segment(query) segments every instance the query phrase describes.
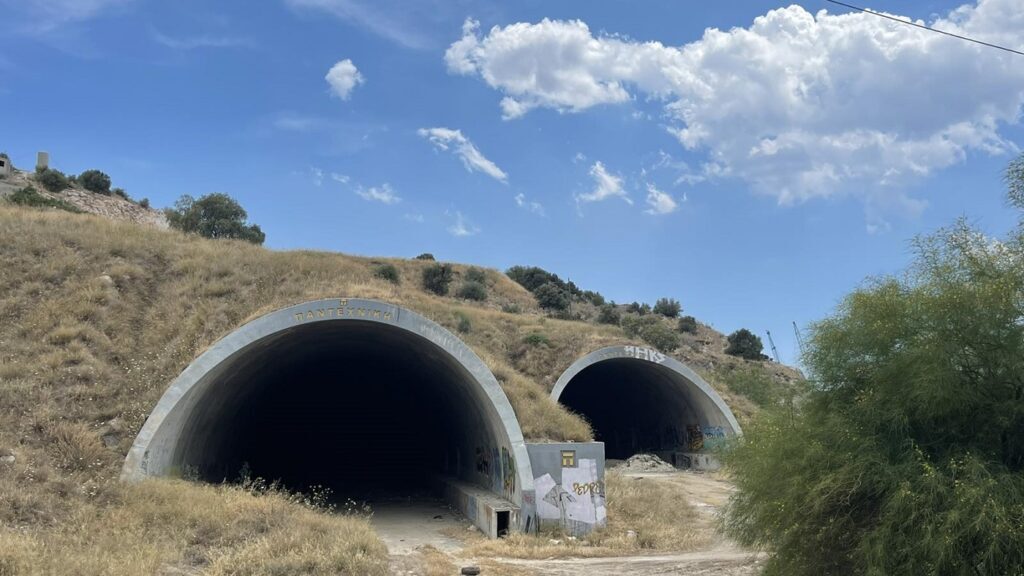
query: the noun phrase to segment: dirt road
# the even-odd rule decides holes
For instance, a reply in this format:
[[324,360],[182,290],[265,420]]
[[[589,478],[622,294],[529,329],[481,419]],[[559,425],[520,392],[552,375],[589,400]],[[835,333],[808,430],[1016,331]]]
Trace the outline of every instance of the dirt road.
[[[389,534],[389,522],[378,524],[377,528],[390,547],[397,539],[405,540],[393,549],[393,567],[397,574],[427,574],[426,570],[416,560],[417,554],[408,544],[428,544],[446,554],[453,566],[476,564],[483,566],[483,576],[613,576],[633,574],[656,575],[719,576],[753,576],[760,574],[765,560],[765,555],[741,549],[714,532],[715,514],[726,502],[733,489],[732,485],[716,474],[677,471],[673,472],[626,472],[625,477],[647,481],[673,483],[685,493],[689,502],[698,512],[697,525],[710,535],[711,545],[705,549],[682,553],[665,553],[609,557],[560,559],[477,558],[473,559],[461,558],[451,539],[433,530],[424,530],[422,525],[414,538],[409,538],[409,532],[403,529],[399,533]],[[436,521],[439,527],[453,520],[446,517],[447,522]],[[431,533],[437,536],[437,542],[431,541]]]

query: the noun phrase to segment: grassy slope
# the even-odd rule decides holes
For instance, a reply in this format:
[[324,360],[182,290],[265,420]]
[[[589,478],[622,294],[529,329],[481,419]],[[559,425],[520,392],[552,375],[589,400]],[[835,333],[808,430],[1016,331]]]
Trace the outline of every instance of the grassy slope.
[[[498,271],[488,270],[489,300],[479,304],[431,295],[420,289],[420,270],[430,263],[411,260],[362,258],[312,251],[276,252],[239,242],[206,240],[90,216],[0,206],[0,457],[14,456],[14,463],[0,461],[0,527],[19,529],[23,538],[43,538],[19,545],[24,551],[66,546],[49,541],[71,524],[84,529],[121,509],[127,516],[147,514],[135,491],[117,485],[119,466],[136,433],[170,381],[207,346],[251,318],[284,306],[316,298],[345,296],[381,299],[408,307],[455,331],[461,314],[470,319],[471,329],[460,336],[488,363],[507,393],[528,439],[587,440],[592,435],[585,421],[551,401],[547,394],[559,374],[576,358],[600,346],[629,342],[618,327],[550,319],[538,314],[532,296]],[[741,362],[721,355],[721,336],[703,326],[697,337],[686,338],[678,356],[712,376],[725,364]],[[373,276],[374,265],[385,260],[399,268],[402,282],[398,287]],[[742,418],[755,410],[751,402],[720,387],[722,393]],[[548,344],[526,345],[525,335],[543,333]],[[182,515],[179,535],[196,530],[195,523]],[[170,482],[152,492],[187,490]],[[516,304],[524,313],[502,313],[501,306]],[[4,574],[4,543],[0,540],[0,574]]]

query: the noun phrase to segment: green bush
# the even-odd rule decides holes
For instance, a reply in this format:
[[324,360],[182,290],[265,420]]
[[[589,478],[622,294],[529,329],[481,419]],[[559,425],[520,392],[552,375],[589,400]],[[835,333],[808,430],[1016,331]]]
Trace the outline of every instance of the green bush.
[[131,199],[127,192],[123,188],[114,188],[109,192],[127,201],[131,201]]
[[[914,242],[916,257],[907,273],[875,280],[847,296],[831,316],[811,326],[803,359],[815,385],[801,403],[765,411],[745,429],[743,439],[724,455],[737,489],[726,511],[724,528],[738,542],[770,551],[764,575],[866,574],[871,575],[1019,575],[1024,564],[1024,313],[1024,219],[1018,213],[1019,225],[999,241],[962,221]],[[1010,183],[1010,203],[1024,211],[1024,169]]]
[[569,306],[570,302],[568,293],[564,290],[553,283],[550,282],[540,286],[534,291],[534,295],[540,307],[543,309],[551,311],[565,311]]
[[679,342],[678,334],[662,321],[657,321],[643,326],[640,331],[640,338],[645,342],[661,352],[671,352],[678,348]]
[[750,360],[763,360],[768,358],[762,353],[763,345],[760,338],[745,328],[743,328],[734,332],[727,337],[728,343],[725,353],[730,355],[737,356]]
[[374,270],[374,276],[387,281],[395,285],[400,285],[400,275],[397,267],[390,263],[383,263],[377,265]]
[[139,206],[143,208],[149,209],[150,207],[150,202],[148,198],[142,198],[139,202]]
[[435,294],[443,296],[448,294],[449,287],[453,279],[454,274],[452,268],[449,264],[442,264],[438,263],[425,267],[422,273],[422,284],[425,289]]
[[224,193],[213,193],[197,199],[184,195],[176,202],[174,208],[165,209],[165,214],[171,227],[187,233],[194,233],[204,237],[216,239],[241,239],[258,245],[264,243],[265,235],[259,226],[246,224],[247,213],[236,200]]
[[416,260],[421,260],[434,261],[435,259],[434,255],[430,253],[423,253],[415,257]]
[[77,180],[80,185],[87,190],[95,193],[106,194],[111,194],[111,180],[108,175],[98,170],[86,170],[79,175]]
[[648,304],[644,303],[642,304],[635,301],[627,305],[626,312],[642,316],[647,314],[651,312],[651,308]]
[[550,345],[550,339],[545,334],[538,332],[532,332],[523,338],[524,343],[532,347],[545,346],[545,347]]
[[458,291],[457,296],[464,299],[476,301],[485,301],[488,295],[486,286],[483,283],[474,281],[465,281]]
[[724,368],[716,372],[717,379],[724,383],[733,392],[745,396],[758,406],[763,408],[778,405],[793,398],[797,391],[797,387],[788,385],[775,379],[764,369],[762,365],[754,364],[750,365]]
[[522,310],[518,303],[509,303],[503,304],[501,308],[502,312],[512,314],[518,314],[522,313]]
[[464,313],[460,311],[456,311],[455,315],[457,319],[457,326],[456,328],[459,333],[465,334],[471,332],[472,326],[471,319]]
[[35,177],[36,181],[40,183],[43,187],[52,192],[59,192],[68,188],[70,184],[68,178],[61,172],[57,170],[48,168],[46,169],[38,170]]
[[469,267],[464,274],[464,280],[468,282],[474,282],[486,285],[487,281],[487,276],[485,270],[475,267]]
[[681,306],[678,300],[670,298],[659,298],[656,302],[653,308],[653,312],[668,318],[674,318],[678,317],[681,311]]
[[63,200],[54,199],[41,195],[33,187],[22,187],[7,197],[7,201],[13,204],[24,206],[44,208],[54,208],[74,213],[83,213],[83,211],[75,206]]
[[596,321],[602,324],[607,324],[618,325],[621,321],[621,315],[614,304],[605,304],[600,307]]
[[679,332],[684,333],[696,334],[698,330],[698,325],[696,319],[692,316],[684,316],[678,319],[677,329]]
[[584,290],[582,296],[584,300],[588,301],[594,305],[600,307],[606,304],[605,298],[600,293],[593,291],[588,290]]

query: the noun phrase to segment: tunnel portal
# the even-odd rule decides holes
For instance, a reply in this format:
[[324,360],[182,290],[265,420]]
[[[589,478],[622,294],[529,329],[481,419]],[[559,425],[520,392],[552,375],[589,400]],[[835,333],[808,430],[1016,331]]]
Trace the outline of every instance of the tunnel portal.
[[[486,366],[457,337],[415,313],[383,303],[364,300],[329,300],[306,303],[258,318],[218,342],[189,366],[165,393],[141,431],[124,465],[125,479],[188,473],[210,482],[233,481],[244,475],[279,481],[289,489],[304,491],[317,487],[330,488],[336,498],[374,502],[395,497],[418,498],[444,494],[456,505],[482,514],[485,507],[494,512],[482,524],[505,524],[507,528],[528,528],[531,509],[520,510],[525,492],[532,501],[532,478],[521,431],[506,396]],[[480,526],[495,531],[501,526]]]
[[740,433],[740,428],[732,413],[716,392],[694,372],[674,359],[651,349],[633,346],[619,346],[601,349],[579,359],[560,377],[552,392],[552,398],[587,419],[592,425],[596,440],[604,442],[606,458],[625,459],[637,453],[653,453],[678,466],[696,465],[695,459],[708,452],[727,437]]

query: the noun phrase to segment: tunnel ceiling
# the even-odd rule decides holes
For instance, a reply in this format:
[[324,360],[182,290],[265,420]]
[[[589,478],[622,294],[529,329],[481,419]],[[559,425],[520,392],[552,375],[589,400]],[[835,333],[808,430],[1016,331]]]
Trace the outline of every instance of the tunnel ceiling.
[[[269,479],[281,479],[287,486],[302,490],[314,485],[330,487],[340,496],[373,494],[378,491],[413,494],[422,489],[432,473],[453,476],[489,488],[520,505],[523,491],[532,492],[532,476],[519,425],[503,391],[485,365],[457,338],[439,326],[410,311],[379,302],[363,300],[328,300],[307,303],[278,311],[248,323],[220,341],[193,362],[168,389],[139,434],[125,462],[123,476],[128,479],[188,472],[210,481],[232,480],[244,472]],[[490,454],[502,449],[515,458],[515,482],[495,482],[492,470],[480,471],[476,460],[482,448]]]
[[604,442],[607,457],[621,459],[642,452],[698,451],[711,446],[722,437],[740,434],[740,428],[729,408],[713,389],[694,372],[677,361],[656,351],[641,347],[624,346],[604,348],[587,355],[575,362],[559,379],[552,392],[552,398],[587,419],[594,429],[595,439]]

